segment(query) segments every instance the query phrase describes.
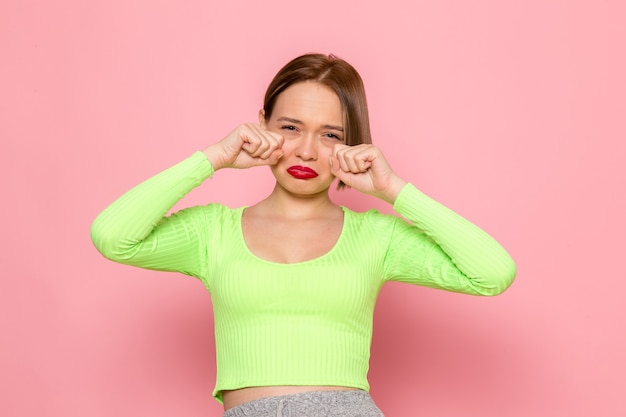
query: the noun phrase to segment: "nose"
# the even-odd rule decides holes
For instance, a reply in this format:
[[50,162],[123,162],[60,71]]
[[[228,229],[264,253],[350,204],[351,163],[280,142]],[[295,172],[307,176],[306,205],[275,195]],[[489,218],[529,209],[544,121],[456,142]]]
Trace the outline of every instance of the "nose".
[[295,152],[296,156],[297,156],[303,160],[316,160],[318,156],[317,147],[317,142],[316,138],[314,134],[304,134],[298,139],[298,143]]

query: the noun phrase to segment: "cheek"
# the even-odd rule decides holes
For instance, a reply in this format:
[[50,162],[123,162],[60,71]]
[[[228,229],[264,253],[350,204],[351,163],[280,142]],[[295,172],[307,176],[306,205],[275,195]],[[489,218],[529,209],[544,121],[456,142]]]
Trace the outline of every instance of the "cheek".
[[324,158],[328,159],[329,156],[333,154],[334,147],[337,143],[337,141],[333,140],[326,140],[322,139],[320,143],[319,150],[320,153],[324,155]]
[[289,154],[293,153],[296,147],[296,142],[293,137],[289,137],[293,135],[291,134],[287,134],[289,135],[283,135],[284,140],[281,148],[285,154]]

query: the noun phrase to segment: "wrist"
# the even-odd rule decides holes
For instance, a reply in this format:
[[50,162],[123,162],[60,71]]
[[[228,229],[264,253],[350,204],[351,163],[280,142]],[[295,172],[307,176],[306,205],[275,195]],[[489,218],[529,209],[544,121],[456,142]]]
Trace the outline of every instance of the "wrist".
[[223,163],[215,144],[209,146],[202,151],[208,160],[211,164],[215,172],[224,167]]
[[380,198],[392,205],[394,204],[398,196],[402,190],[408,182],[399,177],[394,176],[390,182],[388,186],[381,194]]

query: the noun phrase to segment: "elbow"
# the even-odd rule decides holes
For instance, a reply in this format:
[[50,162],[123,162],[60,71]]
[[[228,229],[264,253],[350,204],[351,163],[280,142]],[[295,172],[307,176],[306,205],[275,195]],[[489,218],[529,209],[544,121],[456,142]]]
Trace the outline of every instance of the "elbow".
[[109,259],[113,258],[114,249],[114,245],[110,236],[107,236],[106,230],[98,220],[97,218],[93,223],[90,230],[90,234],[91,240],[94,246],[100,254]]
[[509,258],[509,260],[501,265],[497,270],[492,271],[490,275],[489,285],[483,286],[483,291],[481,295],[490,296],[496,296],[501,294],[507,290],[512,284],[515,279],[517,271],[516,266],[513,260]]
[[111,231],[111,229],[107,227],[97,218],[93,223],[90,230],[90,236],[93,244],[100,254],[110,260],[117,262],[123,262],[126,257],[125,255],[128,251],[120,238],[116,237]]

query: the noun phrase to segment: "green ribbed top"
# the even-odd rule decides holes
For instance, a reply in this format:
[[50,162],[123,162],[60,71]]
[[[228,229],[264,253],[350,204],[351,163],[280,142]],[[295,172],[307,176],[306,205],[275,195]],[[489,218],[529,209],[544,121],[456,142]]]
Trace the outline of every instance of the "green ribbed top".
[[241,219],[244,208],[231,209],[219,204],[192,207],[166,217],[167,212],[186,194],[213,174],[212,166],[200,151],[189,158],[142,183],[122,196],[100,214],[92,224],[91,235],[95,246],[106,257],[117,262],[156,270],[177,271],[199,278],[211,293],[214,312],[217,365],[217,377],[213,396],[221,402],[221,391],[253,386],[288,385],[319,385],[346,386],[369,390],[368,371],[374,306],[381,287],[385,281],[399,281],[474,295],[496,295],[505,290],[515,278],[515,265],[504,249],[484,231],[428,197],[409,184],[400,192],[393,209],[412,223],[373,210],[360,214],[343,207],[344,223],[339,239],[331,250],[322,256],[302,263],[282,264],[260,259],[248,250],[242,234]]

